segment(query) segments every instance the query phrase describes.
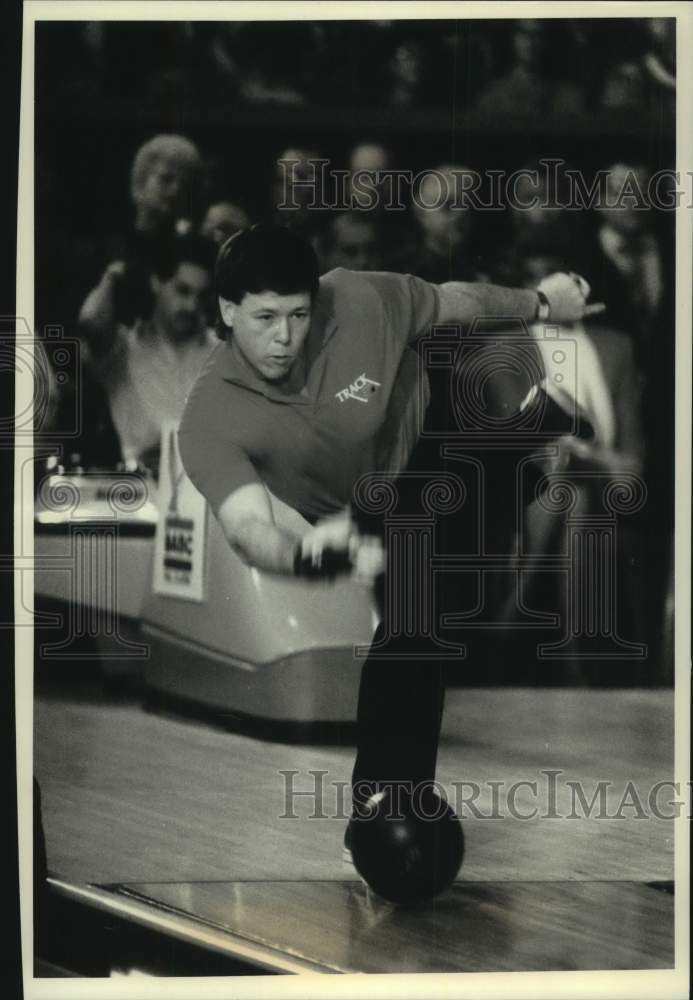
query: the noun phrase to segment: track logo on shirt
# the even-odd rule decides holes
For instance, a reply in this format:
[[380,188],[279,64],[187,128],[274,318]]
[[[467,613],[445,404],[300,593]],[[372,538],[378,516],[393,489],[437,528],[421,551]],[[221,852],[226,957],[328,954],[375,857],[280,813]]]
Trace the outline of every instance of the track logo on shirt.
[[341,404],[350,398],[363,403],[367,403],[371,393],[375,392],[376,388],[380,387],[381,383],[367,377],[365,373],[361,373],[348,387],[338,391],[335,395]]

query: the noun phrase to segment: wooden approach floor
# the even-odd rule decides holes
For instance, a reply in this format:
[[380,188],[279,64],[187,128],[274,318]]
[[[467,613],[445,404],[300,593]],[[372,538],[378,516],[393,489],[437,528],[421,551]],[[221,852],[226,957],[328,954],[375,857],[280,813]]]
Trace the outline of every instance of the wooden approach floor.
[[[137,702],[75,696],[75,692],[38,691],[35,705],[35,771],[41,786],[49,868],[53,874],[74,884],[98,886],[182,920],[193,920],[239,941],[253,942],[326,971],[421,972],[669,968],[673,966],[673,895],[660,887],[673,879],[673,823],[652,815],[647,796],[655,782],[671,780],[673,769],[673,693],[666,691],[498,688],[453,690],[448,697],[438,776],[464,821],[467,853],[457,884],[435,901],[416,908],[397,908],[373,897],[341,862],[341,844],[348,806],[342,789],[349,779],[353,747],[279,744],[232,733],[208,723],[146,712]],[[600,781],[607,783],[604,815],[584,815],[569,782],[578,782],[588,802]],[[287,782],[304,791],[316,780],[310,772],[323,772],[319,818],[311,817],[316,800],[287,797]],[[459,782],[477,783],[476,815],[459,797]],[[507,790],[519,781],[515,797],[515,816],[511,815]],[[648,814],[637,816],[633,792]]]

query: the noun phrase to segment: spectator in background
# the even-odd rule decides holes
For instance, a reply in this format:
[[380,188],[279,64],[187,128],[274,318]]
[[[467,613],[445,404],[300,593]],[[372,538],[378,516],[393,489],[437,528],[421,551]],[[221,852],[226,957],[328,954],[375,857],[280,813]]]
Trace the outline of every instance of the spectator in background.
[[561,56],[567,66],[575,68],[589,67],[589,73],[580,73],[580,83],[584,99],[584,112],[591,112],[596,109],[600,101],[605,65],[609,59],[613,58],[613,43],[611,24],[607,30],[609,34],[605,38],[605,29],[604,22],[596,19],[586,19],[570,18],[565,23],[568,36],[566,45],[562,47]]
[[455,107],[467,112],[473,108],[478,94],[485,89],[493,78],[493,34],[503,22],[495,22],[491,28],[488,21],[473,20],[437,22],[438,43],[434,51],[429,53],[429,62],[431,66],[431,84],[432,100],[428,102],[439,106],[441,95],[454,95]]
[[669,119],[673,116],[675,104],[676,78],[675,22],[674,18],[649,18],[635,22],[640,30],[620,60],[616,60],[605,72],[601,100],[601,107],[611,110],[622,110],[640,113],[646,111]]
[[672,271],[667,262],[654,225],[654,212],[647,200],[649,173],[644,166],[616,163],[608,167],[604,203],[598,207],[599,227],[596,234],[596,245],[591,256],[594,288],[609,289],[609,320],[634,338],[637,351],[640,355],[651,338],[661,339],[662,310],[668,300],[667,287]]
[[388,104],[401,108],[410,107],[421,103],[421,94],[424,74],[423,65],[424,55],[419,41],[414,37],[402,39],[396,46],[392,53],[387,66],[389,79],[386,94],[386,100]]
[[[615,472],[622,470],[642,471],[643,449],[640,413],[643,378],[636,364],[632,341],[629,336],[609,325],[608,306],[603,321],[601,317],[593,319],[588,327],[578,322],[560,329],[577,344],[577,356],[574,373],[575,400],[595,431],[594,439],[587,445],[576,438],[565,439],[568,447],[578,447],[583,455],[589,455],[595,462]],[[565,259],[555,253],[539,239],[534,245],[527,243],[522,256],[517,258],[517,282],[521,287],[536,288],[545,277],[565,268]],[[548,379],[557,370],[553,356],[555,341],[544,340],[542,328],[536,324],[533,333],[540,350]],[[571,380],[564,375],[560,384],[570,384]]]
[[507,233],[494,253],[493,268],[493,281],[511,282],[517,280],[517,262],[529,254],[535,256],[541,247],[541,253],[560,261],[560,269],[592,274],[587,255],[587,239],[583,231],[582,214],[567,210],[569,195],[564,174],[538,162],[528,164],[516,172],[512,193],[506,206]]
[[[102,312],[96,299],[87,299],[80,315],[80,329],[86,365],[93,380],[104,389],[123,460],[129,468],[141,463],[156,471],[162,423],[179,419],[188,393],[216,342],[215,335],[208,325],[209,294],[215,249],[212,244],[190,235],[173,238],[162,247],[149,275],[153,305],[150,313],[127,325]],[[103,278],[114,290],[126,278],[123,262],[114,262]],[[98,460],[99,444],[96,440],[82,450],[92,452]]]
[[[166,114],[169,108],[199,98],[281,107],[380,106],[403,109],[436,106],[453,95],[457,109],[470,109],[481,91],[481,111],[573,111],[587,107],[626,108],[640,112],[645,107],[672,112],[675,87],[675,18],[614,18],[606,19],[437,20],[246,21],[88,22],[52,26],[54,55],[42,49],[43,39],[37,34],[37,64],[68,103],[88,89],[103,99],[133,100]],[[125,53],[129,72],[121,72]]]
[[478,251],[472,244],[474,225],[473,209],[464,196],[462,176],[469,171],[464,166],[443,164],[425,173],[413,195],[413,217],[416,229],[416,244],[413,261],[407,269],[416,273],[425,280],[436,283],[452,280],[477,281],[485,279]]
[[[68,221],[50,228],[55,202],[59,200],[61,181],[57,170],[40,170],[37,176],[37,213],[41,230],[38,235],[36,260],[37,318],[40,324],[49,323],[71,327],[87,294],[101,296],[101,309],[115,318],[130,323],[149,309],[148,272],[159,242],[190,227],[203,177],[203,162],[198,150],[190,140],[178,135],[157,135],[138,148],[131,167],[130,184],[131,216],[119,232],[94,231],[82,234],[70,230]],[[112,295],[110,285],[102,280],[105,270],[117,260],[124,264],[128,279],[120,284],[117,301]],[[99,198],[120,203],[126,201],[119,193],[99,191]],[[89,197],[97,197],[95,188]]]
[[210,83],[210,93],[222,98],[237,100],[240,96],[244,69],[242,64],[243,44],[243,32],[248,28],[245,22],[228,20],[226,21],[211,22],[206,25],[205,41],[206,45],[205,57]]
[[212,204],[208,207],[201,223],[199,231],[201,237],[209,240],[219,247],[229,238],[237,232],[247,228],[251,225],[251,220],[243,208],[233,203],[226,201],[220,201]]
[[323,205],[322,174],[319,164],[314,162],[321,158],[317,151],[309,148],[288,147],[278,156],[275,165],[272,206],[278,223],[292,228],[306,238],[317,252],[322,231],[326,222],[326,209]]
[[512,38],[514,65],[508,73],[490,84],[477,100],[477,110],[483,114],[506,113],[536,114],[541,112],[558,113],[579,113],[583,107],[583,96],[579,87],[571,82],[559,79],[551,69],[552,48],[550,30],[545,20],[521,19],[515,22]]
[[169,231],[174,227],[180,232],[182,228],[189,228],[194,209],[196,191],[202,171],[202,161],[196,146],[186,137],[174,135],[156,135],[139,148],[133,161],[131,177],[131,195],[135,211],[134,228],[136,232],[144,233]]
[[616,163],[608,169],[605,201],[598,210],[599,225],[592,257],[593,286],[599,291],[610,288],[607,300],[609,321],[630,337],[637,362],[645,380],[642,410],[644,461],[644,476],[648,493],[640,530],[644,541],[648,592],[656,596],[645,609],[649,617],[648,638],[656,654],[662,624],[660,600],[669,581],[671,544],[673,526],[674,438],[675,327],[674,304],[674,227],[665,228],[668,218],[665,212],[657,213],[647,200],[649,173],[644,166]]
[[392,167],[392,155],[390,149],[379,142],[363,141],[355,145],[348,154],[347,203],[359,214],[368,218],[377,231],[378,252],[380,259],[378,266],[397,272],[407,270],[411,265],[415,244],[415,236],[409,212],[396,209],[393,203],[396,190],[392,190],[389,178]]
[[605,75],[601,100],[601,107],[609,111],[632,110],[642,108],[645,101],[645,83],[641,65],[637,59],[627,59],[610,68]]
[[653,91],[667,96],[673,101],[676,88],[676,25],[675,18],[650,18],[646,20],[647,44],[643,62],[646,78]]
[[376,211],[383,212],[383,204],[387,195],[383,185],[384,174],[392,167],[391,154],[388,148],[381,143],[373,142],[362,142],[355,145],[350,151],[348,157],[348,195],[352,202],[352,207],[363,208],[370,208],[371,202],[367,194],[358,188],[354,183],[354,175],[356,174],[368,181],[378,194],[378,203],[375,207]]
[[376,98],[379,102],[399,109],[437,107],[452,100],[458,108],[468,109],[477,90],[486,83],[491,59],[491,49],[486,37],[487,31],[479,30],[474,22],[429,20],[414,21],[398,20],[391,23],[387,43],[383,50],[380,65],[384,70],[380,93]]
[[381,269],[381,259],[376,220],[366,213],[344,212],[333,216],[325,231],[321,244],[320,258],[323,273],[341,267],[356,271],[372,271]]
[[[602,515],[602,493],[605,482],[624,473],[642,473],[644,457],[641,403],[643,379],[637,366],[630,337],[608,325],[608,312],[586,323],[552,324],[546,337],[543,324],[534,324],[529,330],[539,350],[545,374],[546,391],[568,414],[586,418],[594,433],[591,441],[574,436],[559,437],[557,447],[540,460],[544,473],[559,473],[574,484],[577,500],[571,515]],[[646,600],[657,596],[647,587],[638,524],[632,518],[619,522],[615,595],[617,599],[616,624],[619,634],[629,640],[643,641],[643,613]],[[566,574],[527,570],[499,596],[501,605],[497,619],[511,623],[527,613],[560,614],[563,625],[568,621],[568,605],[571,595]],[[535,556],[559,556],[565,552],[566,513],[551,513],[536,499],[524,509],[520,551]],[[515,284],[534,289],[549,274],[561,269],[565,263],[540,237],[534,245],[527,241],[522,255],[516,258]],[[535,643],[547,640],[546,633],[512,631],[499,634],[498,662],[508,663],[506,643],[512,642],[513,656],[537,672],[535,680],[550,684],[556,673],[556,662],[549,660],[547,675],[535,655]],[[582,660],[581,637],[574,637],[561,673],[562,679],[581,684],[613,682],[614,673],[605,674],[605,663]],[[639,676],[629,662],[627,677],[620,669],[619,680],[637,684]],[[565,339],[566,347],[557,352],[556,337]],[[519,652],[524,642],[528,643],[524,656]],[[521,605],[517,601],[520,584]],[[574,558],[582,557],[576,549]]]
[[[202,159],[195,145],[185,137],[177,135],[157,135],[138,148],[132,165],[130,190],[134,216],[131,229],[108,240],[106,266],[97,285],[93,287],[87,298],[89,317],[101,314],[100,325],[112,327],[119,322],[130,324],[147,313],[151,306],[149,280],[153,263],[157,258],[161,245],[170,240],[175,233],[182,234],[190,230],[202,176]],[[122,280],[116,283],[110,281],[115,266]]]
[[517,171],[517,179],[514,185],[514,197],[509,206],[512,230],[516,237],[525,234],[534,234],[542,231],[557,237],[565,225],[565,188],[556,177],[539,163],[531,163]]
[[219,79],[225,83],[225,90],[233,92],[240,100],[249,104],[269,104],[281,107],[300,107],[323,95],[319,87],[316,93],[316,78],[322,82],[322,66],[329,65],[333,72],[341,56],[339,51],[326,52],[325,26],[319,22],[307,20],[279,21],[219,21],[214,23],[209,53],[209,58]]
[[[120,232],[73,233],[64,225],[51,231],[41,230],[36,252],[36,293],[38,326],[50,323],[62,326],[73,335],[82,310],[90,326],[104,330],[133,326],[151,313],[153,305],[150,278],[154,261],[160,256],[161,247],[178,231],[189,230],[203,176],[203,161],[194,143],[180,135],[156,135],[136,151],[130,174],[131,217]],[[79,406],[84,426],[84,461],[111,467],[118,459],[118,448],[102,386],[92,378],[93,370],[83,371],[80,396],[76,399],[77,385],[71,381],[60,387],[57,427],[63,426],[62,412],[73,413]],[[43,175],[36,192],[40,219],[50,219],[53,205],[60,195],[60,177],[49,172]],[[104,192],[103,198],[113,197],[113,192]]]

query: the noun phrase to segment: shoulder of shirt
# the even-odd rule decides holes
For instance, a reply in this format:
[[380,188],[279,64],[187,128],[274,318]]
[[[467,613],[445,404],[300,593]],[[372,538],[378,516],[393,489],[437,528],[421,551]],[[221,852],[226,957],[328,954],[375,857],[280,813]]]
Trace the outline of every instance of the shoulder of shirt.
[[411,279],[413,275],[405,272],[381,270],[355,271],[340,266],[320,276],[320,286],[333,287],[350,284],[365,284],[372,285],[383,279]]
[[353,271],[342,267],[338,267],[322,275],[319,280],[320,288],[320,292],[330,290],[348,289],[363,283],[367,276],[366,272]]
[[381,298],[376,287],[368,280],[368,273],[349,270],[341,267],[328,272],[320,277],[319,288],[315,303],[318,314],[324,313],[328,317],[333,317],[337,322],[346,320],[349,315],[377,302]]
[[216,436],[220,435],[229,440],[233,438],[234,421],[229,419],[229,408],[235,405],[243,396],[235,391],[236,387],[222,377],[222,368],[224,341],[219,341],[212,349],[203,364],[187,398],[180,424],[180,432],[183,437],[190,435]]
[[393,286],[413,276],[396,272],[376,271],[355,271],[340,267],[328,272],[321,277],[318,297],[328,303],[335,305],[341,304],[344,296],[351,297],[358,294],[361,298],[369,295],[376,299],[382,300],[388,298],[393,292]]

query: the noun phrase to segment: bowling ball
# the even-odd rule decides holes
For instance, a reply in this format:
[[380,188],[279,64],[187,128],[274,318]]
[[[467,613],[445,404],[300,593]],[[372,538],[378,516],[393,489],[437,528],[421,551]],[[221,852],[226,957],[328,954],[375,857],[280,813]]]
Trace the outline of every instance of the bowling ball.
[[431,899],[450,886],[461,868],[464,851],[464,838],[461,823],[447,803],[432,788],[426,787],[406,795],[401,789],[379,792],[370,798],[350,822],[350,836],[353,862],[358,873],[376,894],[389,901],[401,904],[415,903]]

